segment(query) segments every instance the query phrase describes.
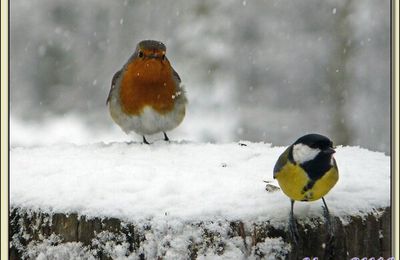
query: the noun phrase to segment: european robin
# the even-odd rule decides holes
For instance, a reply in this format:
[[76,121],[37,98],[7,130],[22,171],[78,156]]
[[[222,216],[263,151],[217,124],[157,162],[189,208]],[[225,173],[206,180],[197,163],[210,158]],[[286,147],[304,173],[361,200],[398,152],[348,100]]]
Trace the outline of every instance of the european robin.
[[134,53],[123,66],[120,70],[115,73],[112,79],[111,88],[106,103],[108,106],[112,119],[121,127],[124,132],[128,134],[133,131],[138,134],[142,135],[144,143],[148,144],[145,135],[150,135],[163,132],[164,136],[164,140],[169,141],[166,131],[176,128],[182,121],[185,115],[185,110],[187,102],[187,98],[178,73],[174,70],[166,56],[166,47],[162,42],[151,40],[145,40],[138,43]]

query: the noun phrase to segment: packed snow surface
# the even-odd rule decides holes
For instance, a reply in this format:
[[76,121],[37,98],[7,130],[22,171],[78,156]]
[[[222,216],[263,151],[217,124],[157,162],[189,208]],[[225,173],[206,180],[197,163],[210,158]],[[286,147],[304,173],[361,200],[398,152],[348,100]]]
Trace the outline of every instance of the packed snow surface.
[[[137,221],[152,218],[168,219],[173,218],[190,221],[225,219],[229,220],[268,221],[278,223],[286,220],[290,207],[289,199],[280,191],[266,191],[266,185],[278,185],[273,178],[273,167],[280,154],[284,151],[285,147],[273,147],[269,144],[248,142],[224,144],[211,144],[184,142],[171,142],[157,141],[149,146],[139,143],[101,143],[86,145],[62,144],[38,147],[12,147],[10,157],[10,194],[11,206],[48,212],[75,213],[92,217],[115,217],[130,221]],[[338,163],[340,178],[336,185],[325,198],[332,214],[340,217],[371,212],[375,209],[390,206],[390,158],[382,153],[374,152],[356,147],[337,147],[335,157]],[[314,202],[296,202],[295,213],[298,217],[322,215],[322,201]]]

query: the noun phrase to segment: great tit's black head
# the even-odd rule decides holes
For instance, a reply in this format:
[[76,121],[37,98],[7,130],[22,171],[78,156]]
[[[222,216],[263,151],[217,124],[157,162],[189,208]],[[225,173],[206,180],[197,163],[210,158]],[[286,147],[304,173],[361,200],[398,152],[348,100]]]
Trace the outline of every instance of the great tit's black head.
[[292,156],[295,162],[301,164],[314,159],[319,155],[319,157],[330,159],[335,152],[332,141],[328,138],[322,135],[318,134],[308,134],[299,138],[292,146]]

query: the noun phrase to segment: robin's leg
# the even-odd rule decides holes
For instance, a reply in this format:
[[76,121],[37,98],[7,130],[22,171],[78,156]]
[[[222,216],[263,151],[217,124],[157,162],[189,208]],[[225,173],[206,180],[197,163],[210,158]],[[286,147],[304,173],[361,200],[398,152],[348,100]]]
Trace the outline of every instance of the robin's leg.
[[294,200],[291,200],[291,209],[289,219],[289,233],[291,237],[295,244],[297,244],[299,235],[298,232],[298,231],[295,218],[294,217]]
[[332,238],[334,236],[334,232],[329,211],[329,210],[325,201],[324,197],[322,197],[323,205],[324,203],[323,210],[326,223],[326,227],[329,234]]
[[164,137],[164,141],[170,141],[166,133],[164,132],[163,131]]
[[143,143],[146,144],[150,144],[146,139],[144,135],[143,136]]

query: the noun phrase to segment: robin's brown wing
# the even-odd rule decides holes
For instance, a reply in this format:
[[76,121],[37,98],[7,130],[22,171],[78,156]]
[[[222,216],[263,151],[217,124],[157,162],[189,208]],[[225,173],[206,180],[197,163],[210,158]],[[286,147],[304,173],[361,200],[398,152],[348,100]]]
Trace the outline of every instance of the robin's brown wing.
[[114,75],[112,79],[111,85],[111,89],[110,90],[106,101],[106,105],[108,105],[109,102],[111,97],[111,93],[115,86],[115,84],[117,80],[121,74],[122,70],[118,70],[120,71],[117,71]]
[[181,83],[181,79],[178,73],[173,69],[173,76],[174,78],[177,82],[179,85]]

